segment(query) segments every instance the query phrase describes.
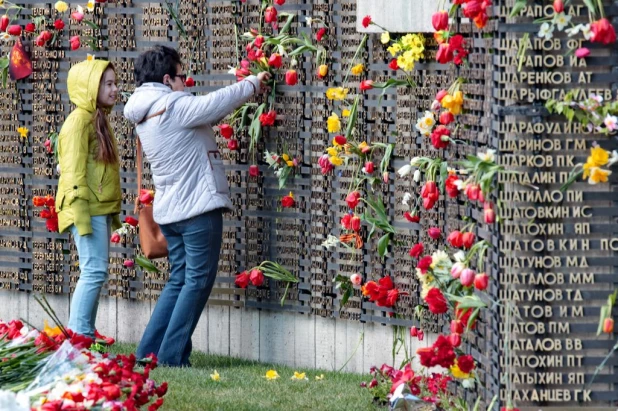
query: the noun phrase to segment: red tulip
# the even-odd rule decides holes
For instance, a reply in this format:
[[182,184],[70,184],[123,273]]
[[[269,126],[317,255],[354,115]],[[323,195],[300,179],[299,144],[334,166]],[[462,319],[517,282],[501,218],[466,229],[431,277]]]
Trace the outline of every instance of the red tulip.
[[270,57],[268,61],[268,65],[270,66],[278,69],[279,68],[282,66],[282,59],[281,55],[277,53],[273,53]]
[[555,13],[560,13],[564,11],[564,4],[562,0],[554,0],[553,5],[553,6]]
[[449,341],[453,347],[459,347],[459,346],[461,343],[461,338],[460,334],[451,334],[449,337]]
[[245,271],[243,271],[243,272],[237,275],[234,283],[237,286],[244,289],[245,288],[249,285],[250,279],[250,278],[249,274]]
[[481,291],[485,290],[488,286],[489,276],[485,273],[480,273],[482,274],[477,274],[474,279],[474,284],[475,288]]
[[80,12],[76,10],[71,15],[72,18],[79,22],[80,22],[83,20],[85,16],[83,12]]
[[436,94],[435,99],[436,100],[439,102],[441,102],[444,97],[448,95],[448,91],[443,89],[444,90],[441,90]]
[[447,11],[442,10],[433,14],[432,19],[432,24],[436,32],[437,31],[446,30],[448,27],[449,19],[449,15]]
[[261,286],[264,282],[264,277],[263,272],[257,269],[253,269],[250,273],[250,279],[251,283],[255,286]]
[[133,227],[137,227],[139,222],[138,221],[138,220],[133,217],[129,216],[128,216],[126,217],[125,218],[125,223],[127,223]]
[[475,236],[472,232],[467,232],[462,234],[462,244],[464,248],[469,249],[474,245],[475,240]]
[[614,320],[611,318],[605,318],[603,325],[603,332],[609,334],[613,332],[614,326]]
[[583,48],[578,48],[574,53],[576,57],[580,58],[584,58],[590,55],[590,51],[588,48],[582,47]]
[[389,63],[389,68],[393,70],[398,70],[399,68],[397,61],[397,59],[392,59]]
[[485,223],[490,224],[496,223],[495,222],[496,218],[496,214],[492,206],[488,207],[485,207],[484,212],[484,219]]
[[420,217],[418,214],[414,213],[413,216],[410,212],[406,212],[405,211],[404,216],[409,222],[417,223],[420,222]]
[[418,332],[418,337],[417,337],[419,341],[423,341],[424,337],[424,331],[420,330]]
[[20,25],[12,25],[7,28],[7,33],[13,36],[20,36],[22,31],[22,29]]
[[351,227],[353,231],[358,232],[360,231],[361,225],[361,219],[357,216],[353,216],[350,221]]
[[285,81],[287,85],[292,86],[296,85],[298,81],[298,75],[296,70],[288,70],[285,75]]
[[228,149],[233,151],[238,150],[239,146],[238,144],[238,140],[234,139],[229,139],[228,142],[227,147],[228,145]]
[[233,136],[234,132],[234,129],[228,124],[221,124],[219,127],[220,132],[223,138],[224,137],[225,139],[229,139]]
[[435,240],[441,237],[441,231],[439,228],[435,227],[432,227],[428,229],[428,234],[431,238]]
[[249,175],[253,177],[257,177],[259,174],[259,169],[257,165],[251,165],[249,168]]
[[354,191],[352,192],[351,192],[347,195],[346,200],[347,204],[350,209],[354,210],[358,204],[359,204],[361,195],[358,191]]
[[70,47],[72,51],[79,49],[81,45],[80,38],[79,36],[74,36],[70,38]]
[[472,201],[474,201],[478,200],[480,191],[480,187],[479,186],[475,184],[471,184],[471,185],[466,186],[465,191],[466,196]]
[[363,168],[363,171],[368,174],[372,174],[374,171],[374,163],[370,161],[369,161],[367,162],[366,162]]
[[453,60],[454,55],[452,49],[450,48],[448,43],[444,43],[439,45],[439,47],[438,51],[436,55],[436,59],[439,63],[444,64],[445,64]]
[[45,46],[45,44],[51,40],[53,36],[52,36],[50,32],[46,30],[43,30],[35,40],[35,44],[40,47]]
[[264,14],[264,18],[266,23],[272,24],[273,23],[277,23],[277,11],[274,7],[270,6],[265,9]]
[[347,142],[347,140],[345,136],[341,135],[338,135],[334,137],[333,142],[335,145],[342,146],[346,144]]
[[261,48],[264,42],[264,37],[261,35],[257,35],[255,39],[253,44],[258,48]]
[[359,87],[361,91],[364,91],[369,90],[373,88],[373,81],[371,80],[365,80],[361,82]]
[[281,5],[285,4],[285,0],[275,0],[275,3],[278,5],[283,6]]
[[287,195],[289,196],[284,196],[281,201],[283,207],[285,208],[289,208],[294,207],[295,203],[293,196]]
[[447,125],[453,122],[454,121],[454,117],[453,114],[448,111],[445,111],[441,113],[439,117],[439,122],[443,125]]
[[110,240],[112,243],[119,243],[121,239],[120,233],[114,232],[111,237]]
[[61,30],[65,27],[65,23],[60,19],[58,19],[54,21],[54,25],[55,29],[60,31]]
[[191,77],[187,77],[185,81],[185,86],[190,88],[191,87],[195,86],[195,82],[193,78]]
[[616,42],[616,35],[615,30],[613,26],[606,17],[596,21],[591,24],[591,33],[592,31],[591,41],[607,45]]
[[327,29],[323,27],[319,29],[316,34],[316,39],[318,42],[322,41],[323,38],[326,33],[327,33]]
[[462,247],[463,243],[463,236],[461,232],[456,230],[450,233],[447,238],[447,242],[449,242],[453,247],[458,248]]
[[6,31],[10,21],[8,16],[6,14],[1,17],[0,18],[0,32],[2,32]]
[[141,203],[147,205],[151,204],[154,199],[154,193],[150,190],[142,189],[140,190],[139,201]]
[[410,329],[410,336],[413,337],[417,337],[419,331],[416,326],[412,326]]
[[462,334],[464,331],[464,325],[462,321],[458,320],[452,320],[450,326],[451,333],[456,334]]
[[467,287],[471,286],[474,282],[475,276],[475,272],[471,269],[467,268],[462,271],[462,272],[459,279],[460,279],[461,284],[465,287]]

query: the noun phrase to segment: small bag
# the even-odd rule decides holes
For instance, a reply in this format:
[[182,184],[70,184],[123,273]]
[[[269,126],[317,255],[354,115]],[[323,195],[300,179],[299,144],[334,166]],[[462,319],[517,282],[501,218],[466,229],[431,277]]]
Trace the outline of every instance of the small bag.
[[[134,211],[138,216],[138,230],[141,249],[144,256],[149,259],[153,259],[162,258],[168,256],[167,242],[160,229],[159,225],[154,221],[153,214],[153,207],[149,205],[144,205],[140,203],[139,198],[142,187],[143,161],[142,156],[142,148],[139,136],[137,136],[137,182],[138,194],[136,198]],[[165,112],[165,108],[163,110],[145,118],[142,122],[162,114]]]

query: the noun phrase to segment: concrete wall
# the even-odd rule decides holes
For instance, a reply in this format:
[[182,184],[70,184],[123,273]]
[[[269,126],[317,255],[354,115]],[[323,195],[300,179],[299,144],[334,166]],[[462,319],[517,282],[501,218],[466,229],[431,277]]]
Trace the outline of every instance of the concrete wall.
[[[372,365],[392,364],[391,351],[393,339],[393,328],[378,324],[334,319],[308,315],[216,306],[208,306],[204,311],[193,337],[194,349],[204,352],[292,366],[301,369],[338,370],[349,360],[344,370],[359,373],[366,373]],[[137,343],[150,317],[151,307],[149,303],[101,297],[97,321],[97,327],[102,334],[115,337],[118,341]],[[43,320],[49,318],[30,294],[4,291],[0,291],[0,319],[7,321],[11,319],[22,318],[37,327],[43,327]],[[69,309],[69,297],[65,295],[47,295],[48,300],[63,323],[68,323]],[[417,339],[408,337],[406,342],[414,353],[419,345]],[[402,350],[396,357],[395,365],[399,365],[404,357]],[[431,337],[426,336],[422,346],[431,344]]]

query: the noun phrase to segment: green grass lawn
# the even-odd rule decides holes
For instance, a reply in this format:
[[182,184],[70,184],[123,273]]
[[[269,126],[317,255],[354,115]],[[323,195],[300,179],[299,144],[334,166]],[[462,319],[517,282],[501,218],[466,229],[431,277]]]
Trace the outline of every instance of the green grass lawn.
[[[150,375],[157,382],[168,381],[169,387],[162,410],[175,411],[226,410],[232,411],[313,410],[352,410],[357,411],[378,409],[372,402],[371,396],[367,390],[358,385],[363,381],[369,381],[368,376],[345,373],[297,369],[277,365],[267,364],[227,357],[194,352],[191,358],[192,367],[182,369],[176,368],[158,367]],[[128,344],[114,344],[113,351],[119,353],[127,353],[134,352],[136,346]],[[269,369],[275,369],[281,377],[272,381],[265,380],[264,376]],[[305,372],[309,381],[297,381],[289,379],[294,375],[294,371]],[[213,381],[210,376],[216,369],[221,378],[219,382]],[[324,374],[324,379],[320,381],[315,380],[316,375]]]

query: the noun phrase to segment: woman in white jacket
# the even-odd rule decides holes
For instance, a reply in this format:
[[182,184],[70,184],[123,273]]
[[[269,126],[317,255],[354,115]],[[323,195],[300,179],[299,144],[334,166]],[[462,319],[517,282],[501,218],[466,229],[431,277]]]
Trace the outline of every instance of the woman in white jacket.
[[171,268],[169,279],[162,292],[137,350],[137,357],[143,358],[152,353],[156,354],[160,363],[172,366],[190,366],[191,338],[212,289],[216,276],[222,237],[222,210],[232,208],[226,176],[211,126],[261,91],[261,83],[270,79],[270,73],[264,72],[204,96],[195,96],[183,91],[186,75],[182,74],[182,63],[176,50],[163,46],[157,46],[138,57],[135,63],[135,78],[138,87],[125,106],[124,116],[135,124],[144,152],[150,163],[156,193],[153,208],[153,215],[167,241]]

